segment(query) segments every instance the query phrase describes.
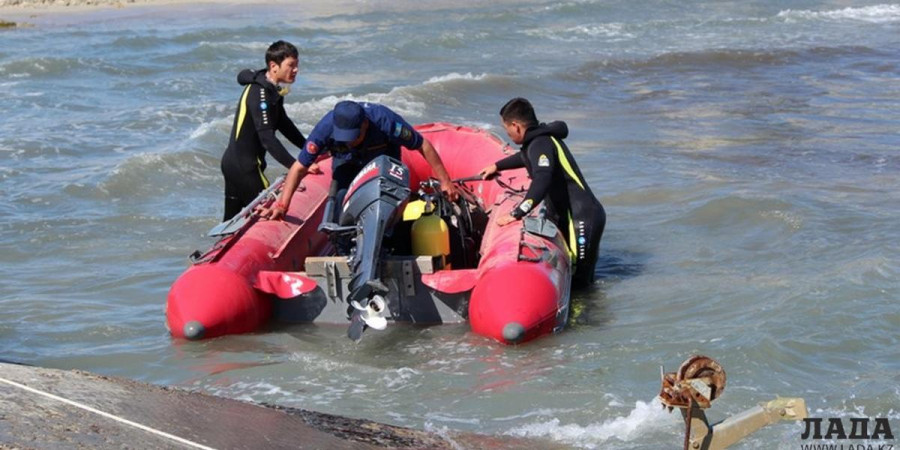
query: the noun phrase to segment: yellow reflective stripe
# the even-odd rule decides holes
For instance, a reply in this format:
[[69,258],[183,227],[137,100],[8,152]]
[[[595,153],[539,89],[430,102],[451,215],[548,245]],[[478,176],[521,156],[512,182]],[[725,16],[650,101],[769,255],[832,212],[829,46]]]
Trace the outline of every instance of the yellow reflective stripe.
[[577,257],[578,253],[578,245],[576,231],[575,233],[574,221],[572,217],[571,212],[568,213],[569,221],[569,252],[570,256],[574,261]]
[[261,167],[262,163],[258,158],[257,160],[257,164],[258,170],[264,186],[264,188],[268,188],[270,184],[268,180],[264,174]]
[[239,105],[239,111],[238,116],[237,125],[235,129],[235,139],[238,139],[247,112],[246,101],[247,97],[249,93],[250,85],[248,85],[245,89],[242,95]]
[[565,172],[584,190],[585,188],[582,182],[573,169],[570,163],[566,157],[563,148],[555,137],[551,137],[557,149],[558,160],[559,160]]

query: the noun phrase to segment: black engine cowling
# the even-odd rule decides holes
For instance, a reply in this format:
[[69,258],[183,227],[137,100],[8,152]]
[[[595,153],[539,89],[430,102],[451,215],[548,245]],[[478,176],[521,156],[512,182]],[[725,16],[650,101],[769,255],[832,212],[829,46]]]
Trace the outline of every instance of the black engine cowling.
[[363,167],[351,183],[344,197],[339,222],[341,226],[357,225],[356,243],[352,258],[353,276],[350,283],[350,294],[348,301],[362,301],[376,294],[386,294],[387,289],[380,279],[380,265],[382,240],[401,216],[410,194],[409,183],[409,170],[401,161],[382,154]]

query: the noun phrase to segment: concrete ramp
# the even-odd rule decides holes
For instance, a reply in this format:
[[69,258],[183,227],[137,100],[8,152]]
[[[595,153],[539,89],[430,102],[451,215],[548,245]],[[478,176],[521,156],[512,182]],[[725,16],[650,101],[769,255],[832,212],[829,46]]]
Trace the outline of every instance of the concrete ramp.
[[291,408],[272,407],[82,372],[40,368],[0,362],[0,448],[79,448],[102,449],[142,448],[205,449],[306,449],[431,448],[435,449],[468,448],[551,448],[553,443],[528,441],[510,437],[495,437],[450,432],[444,436],[417,430]]

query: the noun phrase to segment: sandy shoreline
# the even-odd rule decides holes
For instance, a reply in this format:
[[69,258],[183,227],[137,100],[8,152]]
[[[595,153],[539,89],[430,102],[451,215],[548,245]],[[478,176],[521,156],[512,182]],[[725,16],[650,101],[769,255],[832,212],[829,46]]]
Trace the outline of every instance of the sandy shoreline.
[[146,5],[163,5],[177,3],[199,3],[203,0],[92,0],[0,0],[0,14],[25,14],[43,12],[65,12],[63,11],[75,12],[113,8],[122,8],[131,5],[143,4]]
[[114,6],[125,3],[145,2],[148,0],[0,0],[0,7],[44,8],[48,7],[63,6],[67,7],[74,6]]
[[152,11],[158,13],[181,7],[192,8],[202,8],[206,5],[213,5],[231,8],[263,3],[268,7],[280,5],[289,8],[302,8],[304,15],[310,17],[331,15],[337,13],[358,12],[373,8],[373,6],[354,0],[313,0],[300,3],[287,0],[0,0],[0,30],[17,26],[31,26],[44,23],[77,23],[98,18],[130,16],[141,10]]
[[[262,2],[265,0],[0,0],[0,22],[11,22],[19,26],[27,26],[35,19],[43,17],[49,17],[72,16],[106,12],[118,10],[140,8],[167,7],[179,5],[224,4],[245,4]],[[8,23],[5,27],[11,27]],[[270,1],[269,3],[279,3]]]
[[120,8],[128,6],[141,4],[146,5],[160,5],[194,3],[209,3],[216,0],[0,0],[0,12],[35,12],[58,11],[77,11],[92,10],[108,8]]
[[157,1],[151,0],[0,0],[0,25],[4,28],[9,28],[17,26],[31,26],[34,19],[45,17],[51,17],[81,13],[98,12],[124,8],[128,6],[141,5],[168,5],[176,3],[193,3],[193,0],[161,0]]

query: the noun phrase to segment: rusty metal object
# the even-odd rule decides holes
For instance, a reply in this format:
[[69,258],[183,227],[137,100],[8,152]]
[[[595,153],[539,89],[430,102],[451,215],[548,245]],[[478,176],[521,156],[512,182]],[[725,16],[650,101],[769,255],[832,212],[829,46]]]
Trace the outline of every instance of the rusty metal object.
[[685,420],[684,450],[722,450],[736,443],[762,427],[784,420],[801,420],[809,415],[803,398],[780,398],[757,406],[712,425],[707,418],[704,409],[709,408],[711,402],[721,396],[724,391],[726,383],[726,373],[717,362],[706,356],[696,355],[686,360],[676,372],[666,373],[661,366],[661,391],[659,395],[662,405],[670,411],[677,407]]
[[682,363],[676,372],[665,373],[661,367],[661,390],[659,396],[664,408],[668,408],[670,413],[674,407],[683,408],[690,408],[694,405],[704,409],[709,407],[712,401],[719,397],[724,391],[726,383],[726,375],[724,369],[714,360],[708,357],[700,355],[694,355]]

